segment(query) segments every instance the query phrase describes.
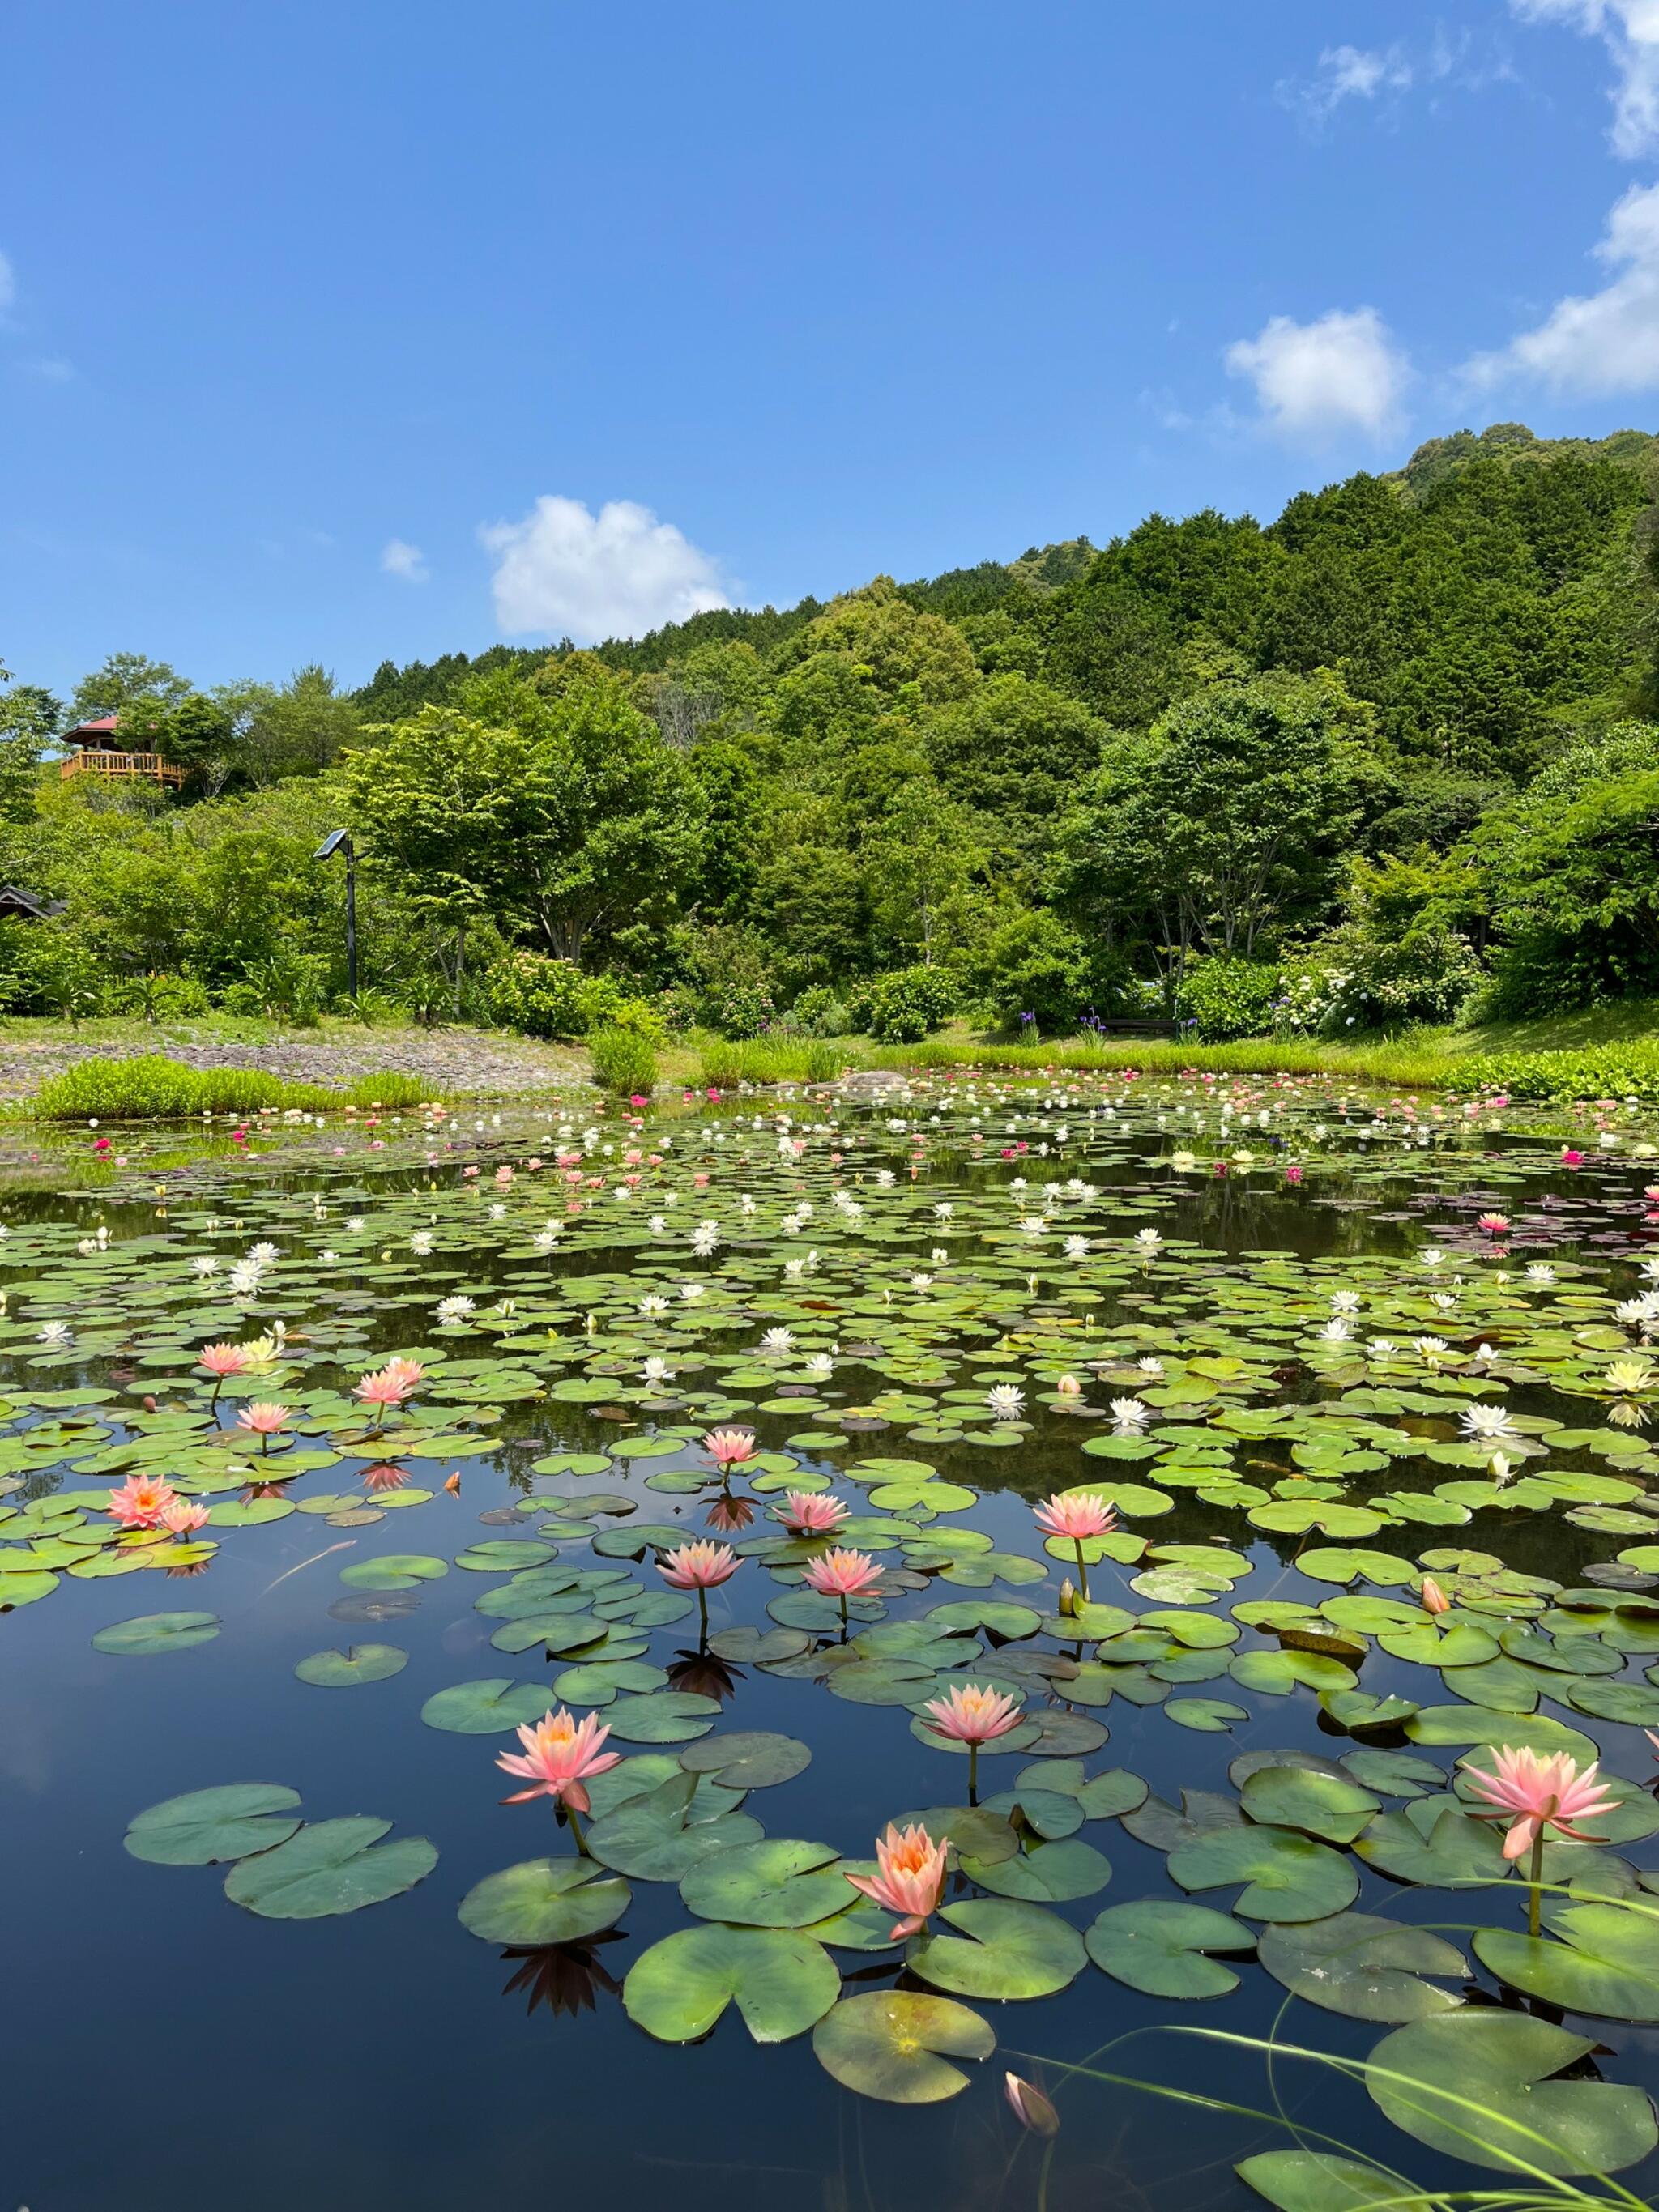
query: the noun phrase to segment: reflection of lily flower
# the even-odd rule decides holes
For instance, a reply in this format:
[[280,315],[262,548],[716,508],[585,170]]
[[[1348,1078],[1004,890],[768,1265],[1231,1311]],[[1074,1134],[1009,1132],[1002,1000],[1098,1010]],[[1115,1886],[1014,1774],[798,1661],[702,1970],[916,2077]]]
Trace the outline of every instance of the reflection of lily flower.
[[393,1491],[407,1486],[411,1479],[409,1473],[402,1468],[392,1462],[381,1462],[365,1469],[361,1479],[367,1492],[373,1493]]
[[501,1953],[503,1961],[518,1961],[514,1972],[502,1989],[503,1996],[526,1993],[526,2014],[533,2014],[539,2005],[555,2014],[578,2015],[582,2010],[596,2010],[596,1990],[619,1996],[621,1986],[594,1955],[597,1945],[622,1940],[622,1931],[612,1929],[587,1939],[585,1942],[533,1948],[509,1947]]
[[733,1498],[722,1492],[709,1507],[705,1517],[707,1525],[720,1534],[739,1533],[751,1523],[755,1517],[756,1507],[750,1500]]
[[739,1676],[708,1651],[687,1651],[679,1654],[665,1668],[671,1687],[723,1701],[735,1695]]

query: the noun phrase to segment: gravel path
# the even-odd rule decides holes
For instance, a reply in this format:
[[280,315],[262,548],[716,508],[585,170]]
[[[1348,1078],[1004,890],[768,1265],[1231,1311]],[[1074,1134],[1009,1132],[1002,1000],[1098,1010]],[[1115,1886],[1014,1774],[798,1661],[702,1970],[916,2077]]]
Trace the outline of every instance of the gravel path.
[[290,1032],[266,1043],[205,1039],[191,1027],[161,1025],[140,1034],[81,1038],[41,1024],[37,1036],[0,1030],[0,1097],[31,1097],[45,1080],[81,1060],[158,1053],[198,1068],[225,1066],[257,1068],[294,1080],[343,1085],[374,1072],[391,1071],[430,1079],[434,1091],[512,1096],[554,1088],[586,1087],[587,1059],[580,1048],[547,1044],[507,1033],[459,1029],[390,1028],[352,1032]]

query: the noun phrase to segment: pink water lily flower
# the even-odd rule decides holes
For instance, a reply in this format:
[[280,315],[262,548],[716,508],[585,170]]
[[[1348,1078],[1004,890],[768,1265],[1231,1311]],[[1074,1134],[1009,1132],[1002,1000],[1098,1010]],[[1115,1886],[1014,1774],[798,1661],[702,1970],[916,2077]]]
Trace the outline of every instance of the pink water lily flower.
[[260,1436],[262,1451],[268,1451],[270,1437],[280,1432],[288,1419],[290,1409],[285,1405],[269,1401],[256,1401],[239,1410],[236,1421],[240,1427]]
[[705,1539],[682,1545],[665,1553],[656,1563],[664,1579],[672,1589],[703,1590],[721,1584],[736,1572],[740,1563],[731,1547]]
[[1480,1216],[1476,1226],[1489,1236],[1499,1237],[1508,1234],[1511,1226],[1510,1218],[1499,1212],[1486,1212]]
[[945,1696],[927,1702],[925,1708],[938,1734],[974,1747],[998,1738],[1019,1724],[1018,1702],[1012,1695],[971,1683],[964,1686],[953,1686]]
[[752,1431],[735,1427],[714,1430],[702,1437],[702,1449],[724,1472],[756,1456],[757,1439]]
[[166,1480],[158,1476],[135,1475],[111,1492],[106,1510],[125,1529],[148,1529],[161,1526],[164,1514],[178,1499],[178,1494]]
[[1086,1602],[1089,1595],[1087,1569],[1083,1547],[1086,1540],[1109,1533],[1116,1527],[1117,1518],[1114,1505],[1095,1492],[1079,1490],[1055,1494],[1033,1508],[1034,1519],[1049,1535],[1070,1540],[1074,1543],[1082,1596]]
[[602,1750],[610,1730],[592,1711],[578,1724],[563,1706],[546,1713],[538,1723],[517,1729],[523,1753],[500,1753],[496,1763],[505,1772],[527,1779],[532,1785],[501,1802],[517,1804],[545,1795],[570,1813],[587,1813],[592,1807],[585,1781],[619,1764],[622,1753]]
[[378,1370],[365,1372],[352,1394],[362,1402],[376,1407],[376,1429],[383,1424],[386,1409],[400,1407],[412,1393],[422,1372],[416,1363],[394,1361]]
[[807,1564],[803,1571],[804,1579],[817,1593],[845,1600],[872,1589],[881,1580],[881,1569],[863,1552],[850,1547],[834,1549]]
[[176,1497],[163,1510],[160,1517],[161,1524],[175,1536],[185,1539],[194,1535],[209,1523],[211,1510],[198,1503]]
[[1616,1808],[1618,1800],[1607,1786],[1597,1780],[1599,1762],[1593,1761],[1581,1771],[1573,1758],[1563,1751],[1543,1758],[1528,1747],[1502,1747],[1494,1749],[1495,1772],[1491,1776],[1470,1769],[1470,1787],[1492,1810],[1476,1808],[1477,1817],[1498,1820],[1515,1814],[1504,1840],[1503,1854],[1511,1863],[1531,1850],[1529,1931],[1534,1938],[1539,1933],[1540,1889],[1543,1845],[1551,1834],[1568,1844],[1598,1844],[1607,1839],[1585,1832],[1578,1824],[1601,1817]]
[[847,1874],[845,1877],[854,1888],[877,1904],[901,1917],[890,1931],[890,1941],[902,1940],[920,1932],[941,1899],[949,1839],[942,1837],[936,1844],[921,1823],[902,1830],[891,1822],[876,1844],[878,1873],[873,1876]]
[[791,1490],[781,1504],[774,1509],[775,1515],[796,1535],[819,1536],[832,1534],[848,1516],[849,1510],[846,1504],[831,1495],[822,1495]]
[[204,1346],[198,1354],[198,1364],[220,1380],[242,1372],[249,1364],[249,1354],[240,1344],[222,1341]]

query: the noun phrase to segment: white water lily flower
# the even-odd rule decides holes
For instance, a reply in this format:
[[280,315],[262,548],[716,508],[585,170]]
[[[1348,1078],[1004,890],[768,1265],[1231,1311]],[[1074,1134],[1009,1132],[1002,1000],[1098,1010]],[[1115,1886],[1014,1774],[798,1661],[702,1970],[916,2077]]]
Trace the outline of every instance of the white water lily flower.
[[661,1357],[653,1355],[645,1359],[641,1370],[642,1377],[647,1383],[655,1384],[665,1382],[671,1379],[673,1370],[669,1362]]
[[349,1231],[355,1234],[362,1232],[366,1226],[365,1218],[361,1216],[348,1217],[345,1225]]
[[216,1256],[210,1255],[200,1255],[193,1257],[191,1263],[193,1270],[204,1278],[211,1277],[218,1272],[220,1262]]
[[1178,1150],[1170,1156],[1170,1165],[1175,1172],[1185,1174],[1195,1171],[1199,1164],[1195,1154],[1189,1151]]
[[1446,1256],[1444,1250],[1438,1248],[1426,1248],[1419,1255],[1421,1265],[1431,1269],[1437,1267],[1443,1263]]
[[1608,1387],[1623,1394],[1638,1392],[1650,1387],[1653,1380],[1654,1370],[1646,1361],[1637,1359],[1616,1359],[1609,1363],[1603,1379]]
[[331,1265],[337,1262],[340,1255],[334,1249],[325,1248],[318,1255],[321,1264]]
[[1457,1293],[1442,1291],[1432,1294],[1431,1302],[1439,1311],[1447,1312],[1453,1310],[1458,1304]]
[[60,1349],[68,1347],[73,1340],[71,1328],[64,1322],[54,1320],[46,1322],[38,1332],[38,1340],[49,1349]]
[[805,1373],[808,1377],[816,1382],[826,1382],[833,1376],[835,1370],[835,1363],[827,1354],[818,1353],[812,1356],[806,1364]]
[[1476,1403],[1466,1408],[1461,1418],[1461,1425],[1466,1437],[1484,1441],[1506,1438],[1516,1434],[1515,1422],[1507,1407],[1501,1405]]
[[700,1257],[711,1257],[721,1241],[721,1234],[718,1223],[712,1221],[702,1222],[694,1233],[691,1241],[693,1251]]
[[1144,1428],[1151,1419],[1151,1410],[1138,1396],[1112,1398],[1109,1407],[1115,1426],[1123,1431],[1134,1431]]
[[1016,1386],[1008,1383],[992,1386],[987,1395],[986,1404],[994,1419],[1012,1420],[1019,1418],[1024,1405],[1024,1393]]
[[240,1299],[251,1300],[258,1295],[262,1285],[264,1270],[257,1262],[248,1260],[234,1263],[227,1279],[231,1294]]
[[770,1354],[786,1354],[793,1348],[795,1342],[793,1332],[787,1327],[776,1327],[763,1332],[759,1348],[763,1352]]
[[434,1249],[434,1232],[429,1230],[416,1230],[410,1234],[409,1241],[410,1251],[417,1256],[423,1257],[430,1255]]
[[276,1262],[279,1257],[279,1250],[276,1245],[268,1242],[257,1243],[251,1248],[247,1257],[263,1266],[268,1266]]
[[[505,1205],[501,1203],[492,1203],[488,1209],[488,1218],[493,1221],[499,1221],[505,1218],[507,1210]],[[622,1196],[623,1193],[619,1190],[617,1196]]]
[[1659,1280],[1659,1255],[1651,1255],[1642,1261],[1639,1271],[1651,1280]]
[[1153,1380],[1162,1379],[1165,1373],[1164,1362],[1154,1357],[1144,1357],[1136,1363],[1137,1371]]
[[543,1229],[536,1232],[532,1240],[533,1250],[539,1255],[547,1255],[558,1249],[560,1232],[559,1225],[550,1223]]
[[780,1227],[785,1234],[792,1236],[799,1234],[804,1226],[804,1219],[799,1212],[784,1215],[780,1220]]
[[1493,1453],[1489,1462],[1489,1472],[1495,1485],[1501,1487],[1510,1480],[1514,1472],[1514,1464],[1506,1455],[1500,1451]]
[[688,1282],[680,1285],[679,1295],[682,1302],[689,1304],[701,1300],[706,1294],[705,1286],[700,1283]]
[[655,1316],[664,1314],[670,1310],[670,1301],[665,1297],[654,1294],[647,1294],[638,1300],[638,1310],[642,1316]]
[[666,1232],[667,1225],[666,1217],[659,1212],[648,1217],[647,1224],[647,1230],[653,1237],[659,1237]]
[[805,1261],[798,1258],[787,1261],[784,1264],[784,1273],[787,1279],[793,1281],[799,1280],[804,1275],[805,1269]]
[[1320,1333],[1321,1338],[1325,1340],[1336,1342],[1347,1341],[1352,1334],[1347,1322],[1339,1316],[1333,1317],[1324,1324]]
[[1449,1352],[1449,1347],[1446,1340],[1432,1336],[1423,1336],[1413,1340],[1413,1349],[1426,1361],[1432,1363],[1443,1358]]
[[1091,1241],[1083,1235],[1071,1235],[1065,1239],[1064,1255],[1067,1260],[1080,1261],[1087,1257],[1091,1250]]
[[1154,1227],[1146,1227],[1136,1231],[1133,1241],[1135,1245],[1144,1255],[1153,1255],[1163,1248],[1165,1240]]
[[462,1294],[447,1297],[439,1302],[434,1310],[439,1325],[450,1326],[464,1321],[476,1310],[476,1302],[470,1297]]
[[929,1273],[916,1273],[908,1278],[908,1287],[918,1291],[927,1291],[933,1287],[934,1278]]
[[1554,1268],[1547,1263],[1534,1262],[1528,1265],[1525,1272],[1528,1282],[1540,1285],[1547,1285],[1553,1283],[1557,1278]]
[[1365,1349],[1370,1356],[1380,1358],[1385,1358],[1395,1352],[1398,1346],[1392,1340],[1378,1336],[1369,1340]]
[[932,1249],[930,1257],[934,1267],[942,1267],[948,1264],[950,1257],[947,1248],[934,1246]]
[[1337,1314],[1352,1315],[1359,1311],[1362,1301],[1359,1293],[1347,1290],[1340,1290],[1330,1293],[1330,1304]]

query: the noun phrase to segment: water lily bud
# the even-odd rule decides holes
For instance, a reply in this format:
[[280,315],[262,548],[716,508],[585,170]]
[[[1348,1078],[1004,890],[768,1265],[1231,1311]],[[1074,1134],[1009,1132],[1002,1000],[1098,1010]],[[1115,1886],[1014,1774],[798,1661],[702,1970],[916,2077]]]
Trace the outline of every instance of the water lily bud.
[[1060,1589],[1058,1609],[1062,1617],[1074,1617],[1078,1610],[1077,1591],[1068,1577],[1063,1580]]
[[1449,1611],[1451,1601],[1433,1577],[1425,1576],[1420,1584],[1420,1600],[1425,1610],[1433,1615],[1438,1615]]
[[1005,2075],[1005,2094],[1010,2106],[1023,2125],[1035,2134],[1046,2138],[1055,2136],[1060,2126],[1059,2114],[1050,2100],[1035,2086],[1010,2071]]
[[459,1495],[461,1488],[461,1480],[459,1471],[456,1470],[446,1480],[443,1486],[446,1492],[451,1494]]
[[1081,1395],[1082,1385],[1077,1375],[1067,1372],[1060,1377],[1056,1387],[1059,1394],[1064,1396],[1076,1396]]

